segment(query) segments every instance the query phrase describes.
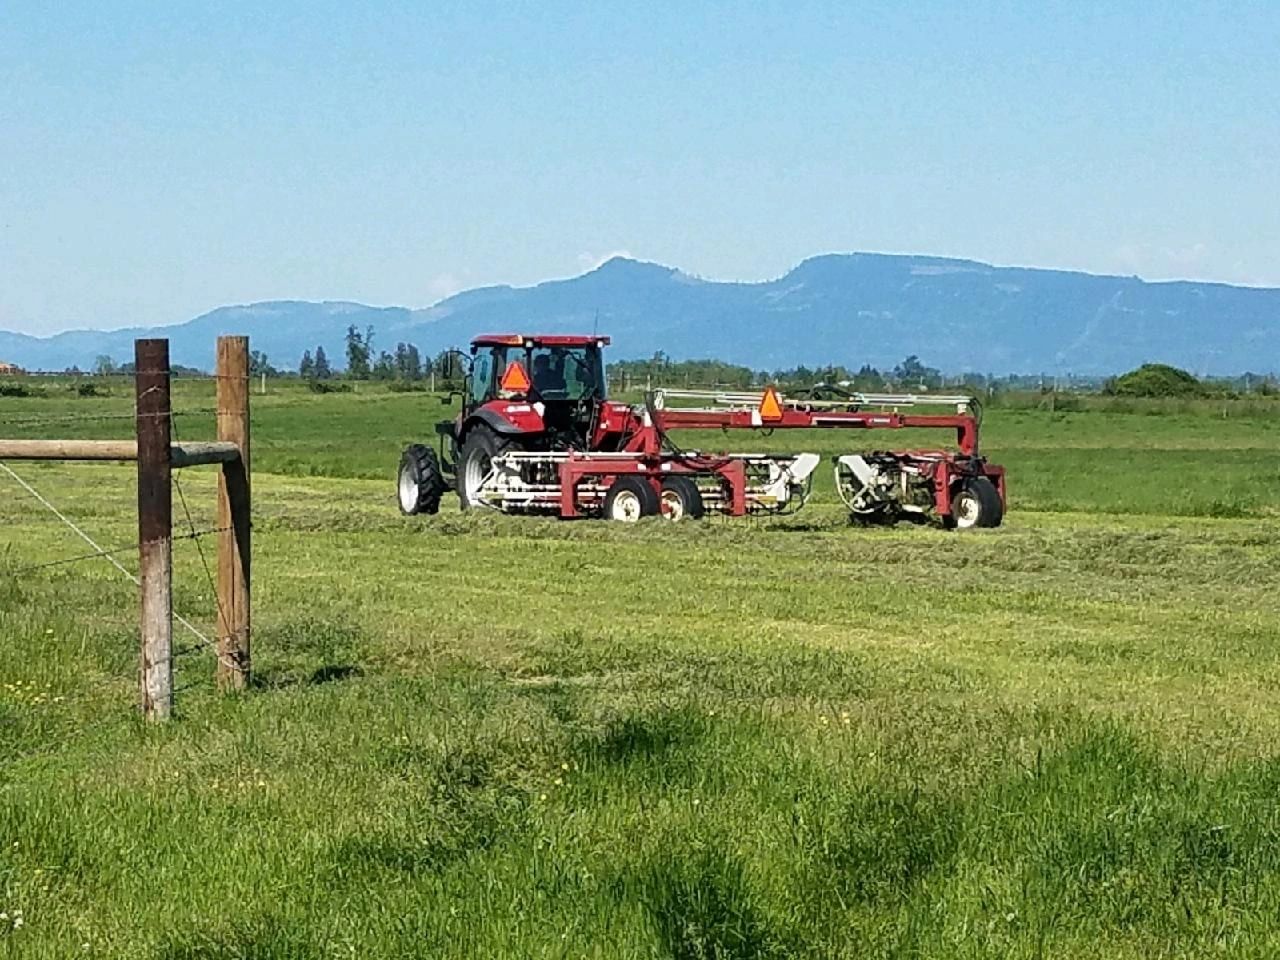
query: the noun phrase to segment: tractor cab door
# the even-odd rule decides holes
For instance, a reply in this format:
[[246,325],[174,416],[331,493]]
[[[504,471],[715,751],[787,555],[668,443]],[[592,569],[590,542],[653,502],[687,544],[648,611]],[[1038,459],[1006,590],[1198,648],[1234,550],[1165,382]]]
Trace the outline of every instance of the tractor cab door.
[[496,396],[496,383],[498,366],[505,356],[505,348],[495,347],[482,347],[473,352],[473,359],[467,394],[467,403],[468,411],[481,406]]

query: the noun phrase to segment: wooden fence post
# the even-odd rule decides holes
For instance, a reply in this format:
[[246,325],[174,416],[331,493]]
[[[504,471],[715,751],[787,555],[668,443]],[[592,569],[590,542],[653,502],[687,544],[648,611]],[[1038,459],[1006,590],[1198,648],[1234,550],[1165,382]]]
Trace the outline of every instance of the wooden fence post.
[[250,645],[250,447],[248,338],[243,336],[222,336],[217,342],[217,439],[237,444],[241,456],[223,464],[218,481],[218,517],[219,537],[217,587],[218,595],[218,651],[217,682],[222,691],[241,690],[247,686],[251,668]]
[[167,339],[142,339],[135,341],[135,370],[138,514],[140,569],[141,694],[143,715],[150,721],[165,721],[171,716],[173,705],[172,652],[172,506],[170,453],[171,413],[169,351]]

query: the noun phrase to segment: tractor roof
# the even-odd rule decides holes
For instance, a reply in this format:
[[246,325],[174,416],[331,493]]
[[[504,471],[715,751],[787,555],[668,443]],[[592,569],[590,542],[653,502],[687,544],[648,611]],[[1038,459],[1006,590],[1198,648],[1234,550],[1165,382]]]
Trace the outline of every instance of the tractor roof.
[[531,344],[536,347],[559,347],[605,346],[611,342],[609,336],[517,334],[482,334],[472,340],[472,346],[503,346]]

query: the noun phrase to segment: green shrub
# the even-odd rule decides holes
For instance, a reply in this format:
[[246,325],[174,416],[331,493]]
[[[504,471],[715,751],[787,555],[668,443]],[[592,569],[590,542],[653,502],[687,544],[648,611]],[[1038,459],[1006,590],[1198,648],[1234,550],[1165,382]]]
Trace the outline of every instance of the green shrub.
[[311,392],[318,394],[345,393],[353,392],[350,384],[341,381],[309,380],[308,387]]
[[1163,364],[1145,364],[1137,369],[1108,381],[1104,387],[1103,393],[1111,395],[1137,397],[1172,397],[1187,398],[1202,397],[1208,392],[1203,383],[1192,374],[1184,370]]
[[40,397],[44,396],[44,391],[37,387],[31,387],[21,383],[7,382],[0,382],[0,397],[25,398]]

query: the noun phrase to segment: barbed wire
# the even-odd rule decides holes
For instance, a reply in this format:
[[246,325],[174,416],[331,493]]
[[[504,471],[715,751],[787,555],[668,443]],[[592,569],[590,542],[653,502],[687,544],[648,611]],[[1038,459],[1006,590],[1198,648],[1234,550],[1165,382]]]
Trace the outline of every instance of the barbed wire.
[[[89,545],[97,554],[107,561],[136,586],[141,587],[140,578],[122,565],[110,551],[104,549],[90,536],[57,508],[47,499],[9,467],[7,463],[0,461],[0,469],[6,473]],[[211,650],[216,658],[230,669],[236,670],[238,666],[220,654],[216,642],[208,637],[170,605],[173,619],[187,629],[190,633]]]
[[[129,542],[116,546],[78,555],[10,569],[0,568],[0,572],[10,576],[16,576],[54,567],[72,564],[77,562],[134,551],[139,547],[136,538]],[[172,541],[195,540],[212,535],[230,531],[231,527],[214,527],[171,536]]]
[[[207,579],[211,594],[215,599],[218,629],[222,629],[230,623],[223,606],[199,537],[195,536],[196,526],[180,483],[180,471],[172,472],[172,480],[191,532],[190,538],[194,539],[197,551]],[[174,440],[178,440],[177,421],[176,417],[170,425]],[[220,652],[218,652],[219,659],[225,663]]]
[[[0,418],[0,423],[19,425],[40,425],[52,423],[101,422],[171,417],[173,413],[166,411],[152,413],[140,413],[134,412],[41,416],[31,416]],[[205,407],[203,408],[191,408],[180,412],[186,415],[209,414],[220,415],[230,412],[216,407]]]

